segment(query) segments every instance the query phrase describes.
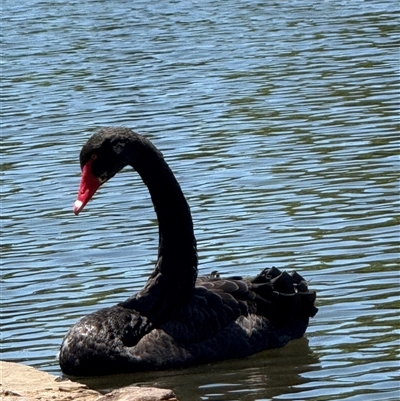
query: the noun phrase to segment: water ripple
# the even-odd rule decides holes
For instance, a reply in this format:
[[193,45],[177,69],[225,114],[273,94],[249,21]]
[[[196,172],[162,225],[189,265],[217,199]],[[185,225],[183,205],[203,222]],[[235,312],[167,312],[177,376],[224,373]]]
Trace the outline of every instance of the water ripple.
[[[127,125],[150,137],[163,152],[181,184],[191,206],[199,248],[200,272],[251,275],[268,266],[298,270],[318,292],[319,313],[311,322],[306,339],[242,360],[158,375],[142,374],[120,379],[122,383],[147,383],[173,388],[181,399],[226,400],[288,399],[293,400],[394,400],[398,399],[399,200],[398,111],[399,98],[398,27],[398,6],[386,0],[335,2],[294,1],[289,4],[234,1],[227,5],[209,1],[111,2],[35,1],[28,7],[18,2],[5,2],[4,11],[2,131],[2,325],[2,359],[24,362],[59,375],[56,353],[64,333],[80,316],[120,301],[140,289],[152,268],[157,250],[157,227],[149,196],[139,179],[127,168],[98,193],[79,219],[70,215],[79,180],[78,152],[88,135],[104,125]],[[92,386],[107,389],[119,385],[105,380]]]

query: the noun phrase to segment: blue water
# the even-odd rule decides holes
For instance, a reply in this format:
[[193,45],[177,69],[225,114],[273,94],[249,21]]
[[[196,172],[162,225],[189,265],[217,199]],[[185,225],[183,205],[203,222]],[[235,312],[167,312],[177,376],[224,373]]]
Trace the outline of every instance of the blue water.
[[92,382],[93,387],[107,389],[131,383],[171,387],[181,400],[397,400],[399,396],[399,124],[399,4],[383,0],[266,2],[235,0],[230,2],[192,1],[57,1],[3,2],[2,37],[2,252],[2,359],[28,364],[57,375],[61,373],[55,356],[66,330],[82,315],[122,300],[141,288],[152,269],[157,249],[157,227],[149,196],[139,178],[127,168],[104,187],[78,218],[71,213],[79,183],[79,150],[88,137],[102,126],[125,125],[148,137],[161,149],[182,186],[192,210],[200,258],[200,273],[254,275],[267,266],[299,271],[318,292],[319,313],[311,322],[306,337],[278,350],[268,351],[244,360],[231,361],[179,371],[142,374]]

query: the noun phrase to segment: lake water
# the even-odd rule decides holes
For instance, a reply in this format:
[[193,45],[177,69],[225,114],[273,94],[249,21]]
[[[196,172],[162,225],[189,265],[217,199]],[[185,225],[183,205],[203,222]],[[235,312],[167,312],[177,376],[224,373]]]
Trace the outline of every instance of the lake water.
[[139,1],[7,1],[2,2],[3,80],[2,123],[2,359],[25,363],[57,375],[61,373],[55,356],[66,330],[83,315],[122,300],[141,288],[152,269],[157,249],[157,225],[148,194],[137,175],[127,168],[104,187],[78,218],[71,214],[81,175],[77,156],[87,137],[104,125],[126,125],[149,137],[163,152],[181,184],[192,210],[200,257],[200,275],[216,270],[223,274],[255,275],[266,266],[299,271],[318,292],[319,313],[312,319],[305,338],[249,358],[176,371],[129,375],[89,382],[95,388],[108,389],[132,383],[171,387],[182,400],[259,400],[397,400],[399,396],[399,180],[399,4],[391,0],[318,1],[302,0],[286,2],[233,0],[229,2],[179,0]]

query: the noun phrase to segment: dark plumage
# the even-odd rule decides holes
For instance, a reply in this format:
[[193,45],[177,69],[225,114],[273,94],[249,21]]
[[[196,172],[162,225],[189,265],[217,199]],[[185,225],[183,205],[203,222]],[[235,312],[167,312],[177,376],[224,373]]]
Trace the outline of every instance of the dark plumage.
[[161,154],[150,141],[126,128],[106,128],[93,135],[83,147],[80,156],[82,180],[74,211],[78,214],[100,186],[125,166],[130,165],[139,173],[149,190],[159,222],[159,246],[157,263],[144,288],[138,293],[118,305],[100,310],[85,317],[73,326],[66,335],[61,346],[59,360],[63,372],[68,375],[92,375],[145,370],[175,368],[237,357],[244,357],[268,348],[282,347],[290,340],[304,335],[310,316],[314,316],[317,310],[314,306],[315,292],[309,291],[305,281],[296,272],[290,275],[275,268],[265,269],[256,278],[244,279],[240,277],[222,278],[215,271],[208,277],[197,277],[197,252],[190,210],[179,185]]

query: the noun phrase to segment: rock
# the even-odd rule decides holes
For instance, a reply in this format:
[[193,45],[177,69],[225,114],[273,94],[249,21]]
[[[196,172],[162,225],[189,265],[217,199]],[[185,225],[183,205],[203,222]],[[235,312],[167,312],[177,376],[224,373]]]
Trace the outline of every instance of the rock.
[[147,387],[129,386],[115,390],[105,395],[90,389],[85,385],[67,380],[62,380],[50,374],[25,365],[9,362],[0,361],[1,393],[1,400],[6,401],[71,401],[75,400],[80,401],[178,401],[175,395],[171,390]]
[[119,389],[115,390],[103,396],[95,401],[162,401],[178,401],[174,393],[170,390],[148,387],[129,386]]

